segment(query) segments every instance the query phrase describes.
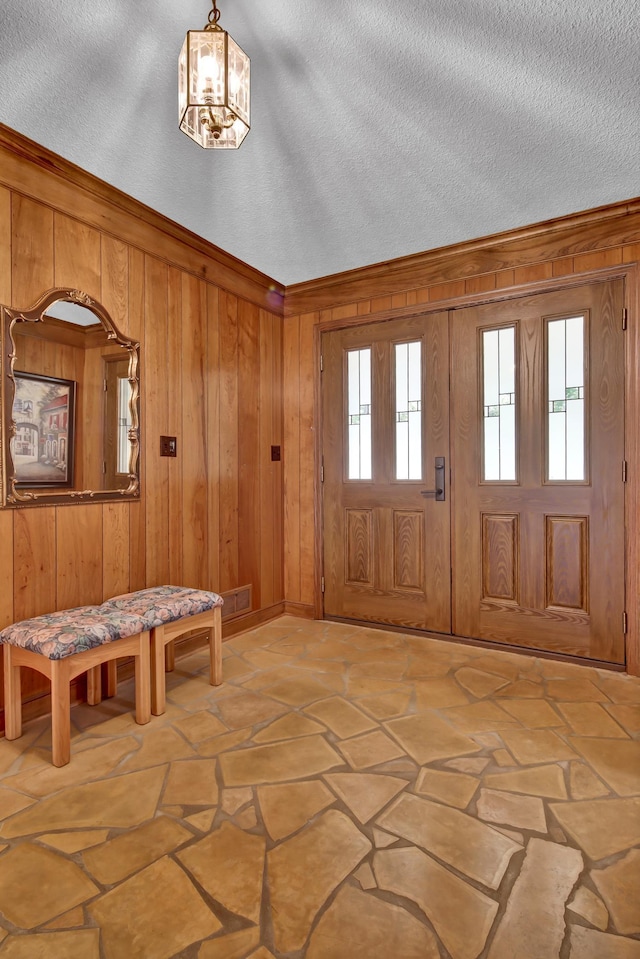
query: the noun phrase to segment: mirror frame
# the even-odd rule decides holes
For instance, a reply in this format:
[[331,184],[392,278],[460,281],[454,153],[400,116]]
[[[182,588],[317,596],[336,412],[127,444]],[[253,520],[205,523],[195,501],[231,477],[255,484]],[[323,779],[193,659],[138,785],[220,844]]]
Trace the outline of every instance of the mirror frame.
[[[124,337],[117,328],[105,308],[89,295],[77,289],[55,288],[44,293],[30,310],[18,310],[2,305],[0,309],[1,324],[0,333],[2,352],[0,359],[0,397],[2,408],[0,420],[0,506],[5,507],[39,506],[80,502],[98,502],[140,499],[140,480],[139,471],[140,449],[139,408],[140,400],[139,375],[139,342]],[[106,333],[108,341],[125,349],[129,355],[128,379],[131,386],[130,408],[131,412],[131,424],[128,435],[130,445],[128,486],[122,489],[96,490],[62,489],[58,487],[26,487],[18,482],[11,452],[11,441],[16,433],[16,425],[13,419],[13,409],[15,394],[15,364],[17,357],[14,330],[17,324],[34,324],[44,322],[47,310],[57,301],[67,301],[88,308]]]

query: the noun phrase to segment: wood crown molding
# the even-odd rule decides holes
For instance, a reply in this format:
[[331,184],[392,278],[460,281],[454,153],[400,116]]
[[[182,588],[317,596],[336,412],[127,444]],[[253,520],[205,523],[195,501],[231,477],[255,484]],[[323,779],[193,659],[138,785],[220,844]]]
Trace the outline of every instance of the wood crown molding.
[[231,293],[249,300],[277,315],[282,315],[283,285],[137,200],[5,125],[0,123],[0,184],[67,215],[76,217],[88,225],[181,268]]
[[284,316],[291,316],[329,309],[367,299],[529,265],[539,262],[640,242],[640,197],[545,221],[525,227],[499,233],[305,282],[286,287]]

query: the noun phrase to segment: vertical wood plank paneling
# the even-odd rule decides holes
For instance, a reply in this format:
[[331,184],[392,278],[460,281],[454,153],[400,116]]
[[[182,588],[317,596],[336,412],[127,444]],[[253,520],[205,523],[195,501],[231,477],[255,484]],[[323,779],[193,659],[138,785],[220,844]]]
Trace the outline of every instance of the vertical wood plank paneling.
[[145,383],[144,387],[146,414],[145,441],[142,448],[145,469],[146,578],[148,587],[167,583],[169,578],[169,547],[168,524],[169,498],[169,475],[167,458],[160,456],[160,436],[167,433],[168,402],[167,391],[167,267],[155,258],[145,256],[145,294],[144,298],[145,336]]
[[[0,511],[0,629],[14,621],[13,553],[13,515],[11,511]],[[10,305],[12,301],[11,290],[11,242],[0,242],[0,303]],[[0,237],[11,238],[11,195],[9,190],[0,187]],[[2,363],[0,359],[0,372],[2,369]],[[0,676],[3,668],[0,664]],[[0,416],[2,411],[0,405]]]
[[[392,305],[392,299],[391,294],[387,296],[383,296],[373,297],[371,300],[371,313],[382,312],[391,309]],[[337,309],[332,310],[332,319],[338,319],[343,318],[339,315],[337,315]]]
[[269,314],[261,309],[259,319],[260,376],[259,381],[259,451],[260,487],[259,491],[261,523],[260,562],[260,580],[262,602],[266,607],[274,603],[274,570],[272,538],[273,522],[270,511],[273,501],[273,493],[275,481],[275,463],[271,461],[270,446],[275,442],[272,438],[273,383],[271,372],[273,345],[271,341],[271,319]]
[[465,295],[465,280],[459,280],[446,283],[433,285],[428,290],[429,296],[428,300],[430,303],[442,300],[452,299]]
[[239,409],[238,390],[238,303],[236,297],[221,290],[219,299],[220,391],[220,587],[222,592],[240,585],[238,578],[239,568],[239,506],[238,475],[238,413]]
[[129,277],[127,334],[140,342],[140,434],[141,446],[140,469],[140,500],[129,505],[130,556],[130,583],[128,587],[132,590],[142,588],[146,585],[146,526],[145,522],[146,502],[146,458],[144,454],[146,447],[146,376],[147,372],[146,353],[144,346],[144,312],[145,290],[144,255],[138,250],[130,249],[128,255]]
[[544,262],[524,267],[515,268],[513,272],[514,276],[514,281],[516,285],[529,283],[553,277],[553,265],[549,262]]
[[301,503],[300,494],[300,389],[299,381],[300,371],[300,317],[292,317],[284,319],[283,362],[284,442],[284,519],[285,553],[284,576],[285,598],[290,602],[299,603],[301,599],[300,565],[301,561],[300,521],[301,509],[312,510],[314,505],[308,501]]
[[219,290],[208,284],[207,291],[206,386],[207,421],[208,519],[209,551],[208,588],[218,592],[221,590],[220,581],[220,409],[219,344]]
[[[103,598],[108,598],[130,589],[130,515],[131,503],[119,503],[107,503],[103,505],[102,530],[102,564]],[[109,236],[101,235],[101,287],[100,300],[123,335],[130,336],[129,323],[129,250],[127,245]]]
[[[53,208],[0,187],[0,301],[28,309],[45,290],[57,285],[82,289],[103,303],[122,333],[140,341],[141,501],[0,511],[0,624],[65,607],[91,603],[122,592],[171,580],[221,590],[241,585],[240,578],[252,582],[254,609],[283,600],[283,464],[270,460],[271,444],[283,446],[282,319],[204,282],[197,267],[191,273],[145,252],[83,220],[80,188],[78,207]],[[66,346],[47,353],[47,342],[33,340],[27,345],[44,371],[76,380],[83,395],[86,361]],[[178,458],[159,458],[160,433],[178,436]],[[27,672],[25,694],[31,698],[46,694],[48,682]],[[79,430],[91,415],[78,404]],[[149,226],[149,250],[154,248],[153,227]],[[96,354],[92,376],[102,362]],[[105,218],[110,214],[109,202],[104,200]]]
[[513,286],[515,282],[514,275],[515,270],[503,270],[496,273],[496,289],[505,288]]
[[99,504],[75,504],[56,508],[57,518],[56,552],[57,578],[56,603],[59,609],[101,603],[103,595],[102,572],[102,560],[99,547],[103,540],[102,517],[102,510]]
[[206,350],[206,289],[202,282],[191,276],[182,275],[182,316],[183,320],[182,375],[183,494],[181,512],[183,522],[181,548],[185,584],[203,589],[207,584],[209,540],[208,536],[207,455],[208,442],[205,374]]
[[260,427],[260,512],[261,516],[260,575],[262,606],[268,607],[283,600],[283,584],[282,476],[283,462],[271,460],[271,446],[279,446],[282,452],[281,359],[282,343],[280,319],[265,311],[260,311],[260,386],[259,405]]
[[[15,510],[13,525],[13,559],[14,619],[19,620],[56,609],[56,508],[44,508],[35,510]],[[20,309],[30,307],[41,294],[54,286],[54,267],[53,214],[51,210],[32,200],[14,194],[12,198],[11,251],[11,289],[13,305]],[[47,687],[46,679],[29,676],[24,691],[24,695]]]
[[111,502],[103,504],[102,511],[102,585],[103,599],[107,599],[129,590],[130,576],[130,503]]
[[610,249],[581,254],[574,257],[574,272],[578,273],[618,265],[622,262],[622,250],[619,246]]
[[[299,392],[300,424],[299,438],[300,458],[299,494],[302,502],[313,502],[314,494],[314,481],[316,473],[315,456],[315,434],[314,385],[315,379],[314,358],[314,324],[315,314],[307,314],[300,318],[300,369]],[[315,510],[300,509],[300,602],[309,605],[314,604],[315,576],[315,551],[314,546],[315,524]]]
[[[281,456],[285,456],[284,445],[283,396],[283,323],[280,317],[271,314],[272,334],[271,343],[273,343],[271,373],[274,390],[271,420],[272,426],[273,443],[281,447]],[[284,481],[283,462],[274,463],[275,469],[274,473],[273,508],[274,602],[281,602],[284,598]]]
[[0,187],[0,236],[5,238],[4,242],[0,242],[0,303],[7,306],[12,305],[11,283],[12,263],[11,257],[12,245],[11,239],[12,231],[11,192],[4,187]]
[[56,286],[79,289],[99,301],[102,293],[101,274],[101,240],[99,232],[70,217],[58,213],[54,214],[54,239],[55,261],[54,281]]
[[182,354],[183,346],[188,347],[191,336],[191,320],[188,303],[183,311],[183,272],[170,267],[168,274],[167,382],[173,384],[168,391],[166,434],[177,437],[177,456],[166,461],[169,478],[169,502],[168,525],[169,547],[169,583],[190,585],[189,578],[183,575],[183,533],[188,521],[183,514],[183,476],[193,440],[183,428],[182,412],[185,399],[183,391],[183,363]]
[[13,531],[13,512],[4,510],[0,512],[0,630],[14,621],[14,554]]
[[101,235],[100,258],[100,277],[101,283],[99,299],[106,308],[117,327],[124,336],[132,336],[129,324],[129,246],[107,235]]
[[480,293],[492,290],[496,288],[496,280],[494,272],[471,277],[465,280],[465,293],[468,294]]
[[56,509],[53,507],[14,510],[14,601],[15,617],[17,621],[56,610]]
[[238,484],[239,521],[238,570],[240,584],[252,584],[253,607],[261,607],[261,588],[259,572],[261,544],[260,509],[260,488],[261,472],[260,468],[259,395],[260,379],[259,308],[241,299],[238,308]]
[[[625,498],[625,514],[631,527],[627,542],[626,596],[627,600],[628,632],[626,650],[628,672],[640,677],[640,605],[637,601],[640,591],[640,536],[636,525],[640,512],[640,432],[636,426],[640,421],[640,386],[638,382],[640,366],[640,336],[638,332],[638,322],[640,318],[640,282],[627,284],[625,292],[626,304],[631,322],[627,332],[625,413],[631,428],[627,430],[625,451],[630,468]],[[626,262],[640,264],[640,243],[624,247],[623,254]]]
[[574,272],[573,261],[572,256],[558,259],[552,261],[552,276],[557,277],[568,275]]
[[[14,528],[14,620],[18,621],[52,611],[57,608],[56,586],[56,508],[48,508],[13,510]],[[26,669],[23,673],[22,690],[23,700],[47,694],[49,690],[49,680],[34,671]]]
[[54,286],[53,227],[53,214],[51,210],[32,200],[14,194],[12,198],[12,304],[15,308],[24,309],[31,307],[41,294]]

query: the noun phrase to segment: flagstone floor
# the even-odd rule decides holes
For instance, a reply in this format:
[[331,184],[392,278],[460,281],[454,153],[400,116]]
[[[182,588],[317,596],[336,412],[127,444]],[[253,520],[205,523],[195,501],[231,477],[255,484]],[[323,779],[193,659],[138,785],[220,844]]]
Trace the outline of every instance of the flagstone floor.
[[284,617],[224,644],[225,685],[209,687],[205,652],[192,653],[168,677],[167,713],[141,728],[132,720],[132,683],[121,683],[117,699],[73,709],[72,763],[58,770],[50,765],[49,720],[29,722],[20,741],[0,740],[0,959],[380,959],[640,959],[640,680],[608,672],[369,629]]

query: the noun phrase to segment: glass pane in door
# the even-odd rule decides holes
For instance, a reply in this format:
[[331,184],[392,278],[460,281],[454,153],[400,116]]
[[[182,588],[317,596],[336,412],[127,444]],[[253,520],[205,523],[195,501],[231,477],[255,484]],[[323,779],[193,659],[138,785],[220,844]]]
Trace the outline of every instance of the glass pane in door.
[[483,480],[488,481],[516,481],[516,399],[515,376],[515,326],[482,331],[483,399]]
[[547,321],[547,481],[585,481],[585,370],[584,315],[565,319]]
[[371,348],[347,351],[347,380],[348,402],[347,421],[348,455],[347,459],[348,465],[347,478],[351,480],[370,480],[372,476],[372,452],[371,439],[372,423],[371,378]]
[[422,410],[421,341],[414,342],[395,344],[395,371],[396,393],[395,417],[396,429],[396,480],[422,480]]

